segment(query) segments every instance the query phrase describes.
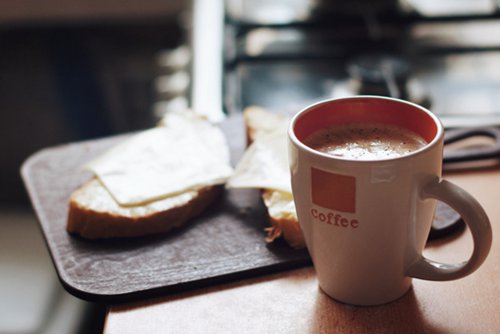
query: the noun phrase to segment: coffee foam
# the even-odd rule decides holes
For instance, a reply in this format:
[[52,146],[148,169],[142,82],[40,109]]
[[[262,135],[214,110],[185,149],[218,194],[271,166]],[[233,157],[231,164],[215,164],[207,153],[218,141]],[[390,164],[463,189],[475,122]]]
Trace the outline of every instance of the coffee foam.
[[339,158],[363,160],[374,160],[389,159],[404,156],[421,148],[427,144],[423,138],[410,130],[393,125],[378,123],[353,123],[351,124],[341,125],[328,128],[322,129],[308,136],[304,141],[306,145],[316,150]]

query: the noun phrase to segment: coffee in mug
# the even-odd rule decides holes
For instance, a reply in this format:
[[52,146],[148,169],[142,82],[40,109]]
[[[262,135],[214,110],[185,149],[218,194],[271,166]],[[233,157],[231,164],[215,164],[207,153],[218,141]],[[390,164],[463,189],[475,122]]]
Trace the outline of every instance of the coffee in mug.
[[[336,300],[354,305],[375,305],[387,303],[401,297],[409,290],[413,278],[440,281],[457,279],[472,273],[483,263],[491,247],[492,233],[489,219],[479,203],[467,192],[441,177],[444,129],[437,117],[423,107],[398,99],[370,96],[357,96],[324,101],[306,108],[293,117],[288,130],[289,156],[293,196],[300,225],[322,290]],[[474,244],[470,259],[459,263],[440,263],[427,258],[422,254],[432,224],[437,199],[445,202],[459,213],[470,229]],[[378,134],[372,136],[373,124],[377,124]],[[353,144],[356,150],[348,151]]]
[[304,139],[304,143],[308,146],[316,150],[341,158],[351,159],[372,160],[385,159],[397,157],[413,152],[423,147],[427,144],[423,138],[417,134],[407,129],[393,125],[388,125],[381,123],[351,123],[322,129],[310,135]]

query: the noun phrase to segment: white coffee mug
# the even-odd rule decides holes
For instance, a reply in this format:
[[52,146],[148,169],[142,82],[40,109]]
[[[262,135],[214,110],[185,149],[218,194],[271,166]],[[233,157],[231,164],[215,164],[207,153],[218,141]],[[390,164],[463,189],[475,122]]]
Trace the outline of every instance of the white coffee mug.
[[[437,117],[423,107],[404,101],[390,98],[370,96],[357,96],[328,100],[309,106],[293,117],[288,131],[289,143],[289,156],[293,194],[299,221],[322,290],[336,300],[355,305],[375,305],[387,303],[404,295],[410,289],[412,278],[441,281],[457,279],[472,273],[483,263],[491,247],[492,235],[489,219],[480,204],[469,194],[457,186],[441,178],[444,129]],[[396,158],[375,160],[360,160],[340,158],[317,151],[304,144],[304,139],[313,132],[333,126],[356,122],[374,122],[395,125],[409,129],[424,138],[427,144],[416,151]],[[460,214],[472,233],[474,248],[470,259],[462,263],[451,264],[439,263],[424,257],[422,253],[430,230],[436,205],[436,199],[445,202]]]

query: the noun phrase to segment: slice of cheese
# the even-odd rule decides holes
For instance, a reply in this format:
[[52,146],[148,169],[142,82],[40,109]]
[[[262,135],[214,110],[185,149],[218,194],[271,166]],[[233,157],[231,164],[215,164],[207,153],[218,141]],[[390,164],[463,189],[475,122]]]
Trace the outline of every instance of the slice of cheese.
[[290,175],[288,163],[287,134],[289,119],[283,115],[274,114],[257,107],[246,108],[244,113],[247,130],[248,140],[252,142],[245,152],[243,157],[238,164],[233,175],[225,185],[229,188],[256,188],[261,190],[262,198],[267,209],[270,226],[266,228],[267,233],[266,242],[272,242],[281,236],[293,248],[300,249],[305,247],[305,241],[297,217],[296,210],[291,189]]
[[287,138],[287,132],[289,121],[287,117],[269,112],[259,107],[250,107],[245,110],[244,116],[247,127],[248,134],[252,142],[245,152],[235,169],[234,173],[225,185],[229,188],[251,188],[277,190],[291,194],[290,175],[288,163]]
[[253,188],[277,190],[285,192],[291,193],[290,176],[287,153],[287,143],[286,130],[281,128],[269,133],[263,133],[257,137],[255,139],[245,152],[235,169],[234,173],[229,179],[226,185],[229,188]]
[[229,149],[224,135],[219,128],[194,113],[168,113],[162,121],[162,125],[139,133],[126,141],[114,147],[85,166],[95,173],[116,201],[121,205],[126,206],[139,205],[201,187],[225,183],[233,171],[230,165],[229,154]]

